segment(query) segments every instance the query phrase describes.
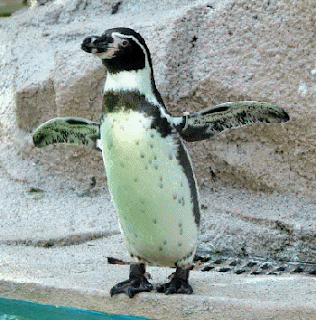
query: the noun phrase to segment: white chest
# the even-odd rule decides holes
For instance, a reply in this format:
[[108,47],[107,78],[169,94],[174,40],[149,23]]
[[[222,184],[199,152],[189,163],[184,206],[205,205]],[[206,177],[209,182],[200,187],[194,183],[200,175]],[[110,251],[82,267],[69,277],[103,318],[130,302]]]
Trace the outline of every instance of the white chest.
[[150,129],[151,119],[139,113],[131,111],[107,114],[101,124],[101,138],[103,149],[103,156],[109,187],[118,215],[120,224],[126,238],[129,252],[133,260],[144,260],[160,265],[172,266],[176,264],[181,265],[191,261],[196,247],[197,227],[194,221],[192,200],[188,180],[177,159],[177,141],[171,135],[164,139],[156,130]]

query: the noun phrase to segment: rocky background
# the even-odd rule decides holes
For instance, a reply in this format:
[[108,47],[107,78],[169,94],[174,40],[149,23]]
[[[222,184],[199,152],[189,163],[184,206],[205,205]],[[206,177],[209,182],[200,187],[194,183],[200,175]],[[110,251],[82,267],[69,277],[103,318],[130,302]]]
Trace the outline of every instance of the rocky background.
[[225,101],[254,100],[275,103],[289,112],[292,121],[282,125],[255,125],[236,130],[230,130],[210,140],[187,145],[192,155],[200,185],[208,187],[218,181],[264,191],[280,190],[316,195],[316,121],[316,63],[315,58],[316,6],[313,0],[274,1],[136,1],[105,1],[71,0],[57,1],[31,1],[32,7],[15,13],[10,19],[2,19],[1,37],[2,75],[1,98],[1,138],[40,163],[49,158],[49,165],[72,176],[72,157],[81,169],[74,174],[79,181],[90,175],[102,175],[103,171],[100,154],[77,148],[56,147],[44,150],[34,150],[28,139],[32,131],[41,123],[56,116],[74,116],[97,120],[100,116],[101,91],[105,76],[105,71],[99,60],[80,51],[81,40],[88,35],[102,33],[105,29],[115,26],[128,26],[134,28],[144,36],[152,53],[157,84],[172,114],[198,110]]
[[[102,33],[105,29],[117,26],[132,27],[143,35],[152,54],[156,83],[170,111],[175,115],[194,111],[227,101],[254,100],[273,103],[285,109],[291,117],[291,121],[283,124],[258,124],[226,131],[209,140],[196,143],[187,143],[194,165],[199,184],[205,192],[203,198],[215,223],[204,230],[204,247],[226,249],[230,246],[235,250],[252,245],[252,252],[264,255],[273,247],[275,256],[286,248],[293,252],[296,243],[303,248],[298,259],[315,262],[316,242],[315,230],[316,160],[316,5],[314,0],[252,0],[242,1],[222,0],[204,1],[176,0],[151,1],[57,0],[45,1],[28,1],[29,6],[0,21],[1,84],[0,89],[0,134],[2,147],[14,153],[17,162],[30,161],[34,166],[64,178],[64,184],[88,185],[96,177],[97,186],[104,186],[106,180],[100,152],[73,146],[53,146],[38,150],[32,145],[31,135],[38,125],[54,117],[71,116],[99,121],[101,108],[101,91],[106,75],[100,60],[79,50],[82,39],[89,35]],[[218,197],[227,203],[234,198],[233,209],[220,209],[212,204],[207,192],[220,190],[223,186],[241,188],[261,193],[247,199],[245,208],[239,192]],[[272,196],[266,211],[260,206],[272,192],[286,194],[290,198],[282,198],[282,205]],[[255,213],[249,209],[253,201],[257,205]],[[296,204],[302,198],[307,200],[308,205]],[[234,227],[226,227],[230,220]]]

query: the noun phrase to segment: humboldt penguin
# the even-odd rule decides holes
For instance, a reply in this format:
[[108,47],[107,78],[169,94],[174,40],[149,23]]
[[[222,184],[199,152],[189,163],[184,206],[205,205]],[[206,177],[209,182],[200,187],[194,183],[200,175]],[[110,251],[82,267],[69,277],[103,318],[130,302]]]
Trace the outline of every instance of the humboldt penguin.
[[182,139],[191,142],[206,139],[226,129],[261,122],[267,123],[289,121],[289,116],[283,109],[267,103],[250,101],[225,103],[191,114],[185,113],[181,116],[172,116],[166,108],[155,83],[151,57],[148,47],[140,34],[129,28],[113,28],[107,30],[100,36],[90,36],[84,39],[81,48],[85,51],[101,59],[107,70],[106,79],[103,92],[102,115],[99,123],[79,118],[57,118],[49,121],[40,126],[33,135],[34,144],[39,147],[58,143],[79,144],[101,149],[107,177],[107,182],[126,242],[127,249],[132,260],[128,280],[116,284],[110,291],[111,296],[124,293],[131,297],[140,292],[148,292],[154,289],[145,270],[146,264],[152,264],[177,268],[169,278],[169,282],[157,286],[157,291],[172,294],[177,293],[190,294],[194,291],[188,281],[196,248],[200,221],[200,210],[198,189],[190,157]]

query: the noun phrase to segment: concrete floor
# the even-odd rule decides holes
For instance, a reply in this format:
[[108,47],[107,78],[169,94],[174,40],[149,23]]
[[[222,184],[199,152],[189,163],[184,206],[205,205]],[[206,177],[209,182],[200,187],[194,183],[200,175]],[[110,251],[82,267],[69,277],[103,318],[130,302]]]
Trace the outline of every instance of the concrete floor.
[[[15,299],[21,299],[43,303],[75,307],[112,313],[124,314],[148,317],[154,319],[286,319],[316,319],[316,277],[301,275],[263,276],[224,274],[216,272],[210,272],[192,271],[190,281],[194,289],[194,294],[189,296],[183,295],[166,296],[155,292],[138,294],[132,300],[123,294],[110,298],[109,291],[114,284],[127,278],[129,266],[123,265],[109,265],[102,253],[108,249],[106,242],[111,242],[113,247],[124,256],[124,249],[122,245],[120,235],[113,235],[107,240],[99,240],[75,246],[65,247],[55,247],[50,249],[7,245],[0,245],[1,256],[0,275],[0,296]],[[148,271],[152,274],[152,283],[164,282],[172,270],[167,268],[149,267]]]

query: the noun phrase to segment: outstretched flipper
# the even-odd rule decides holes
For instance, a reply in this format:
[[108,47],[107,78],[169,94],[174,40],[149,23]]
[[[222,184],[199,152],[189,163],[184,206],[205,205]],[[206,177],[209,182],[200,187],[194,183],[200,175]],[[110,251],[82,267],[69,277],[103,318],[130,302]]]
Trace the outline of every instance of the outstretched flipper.
[[229,102],[214,106],[188,115],[184,115],[179,132],[183,139],[190,142],[203,140],[208,138],[229,128],[238,127],[254,123],[277,123],[289,121],[289,115],[281,108],[268,103],[252,101],[241,101],[239,102]]
[[36,147],[43,147],[54,144],[63,143],[77,145],[84,145],[91,148],[98,148],[97,141],[100,137],[100,124],[96,122],[91,121],[79,118],[55,118],[44,123],[34,132],[33,137],[33,141]]
[[114,294],[124,293],[127,295],[131,298],[136,294],[142,292],[150,292],[153,288],[152,284],[149,283],[147,279],[149,278],[149,273],[148,275],[145,271],[145,267],[144,263],[134,263],[136,264],[131,264],[130,268],[129,279],[123,282],[116,284],[110,291],[111,298]]

